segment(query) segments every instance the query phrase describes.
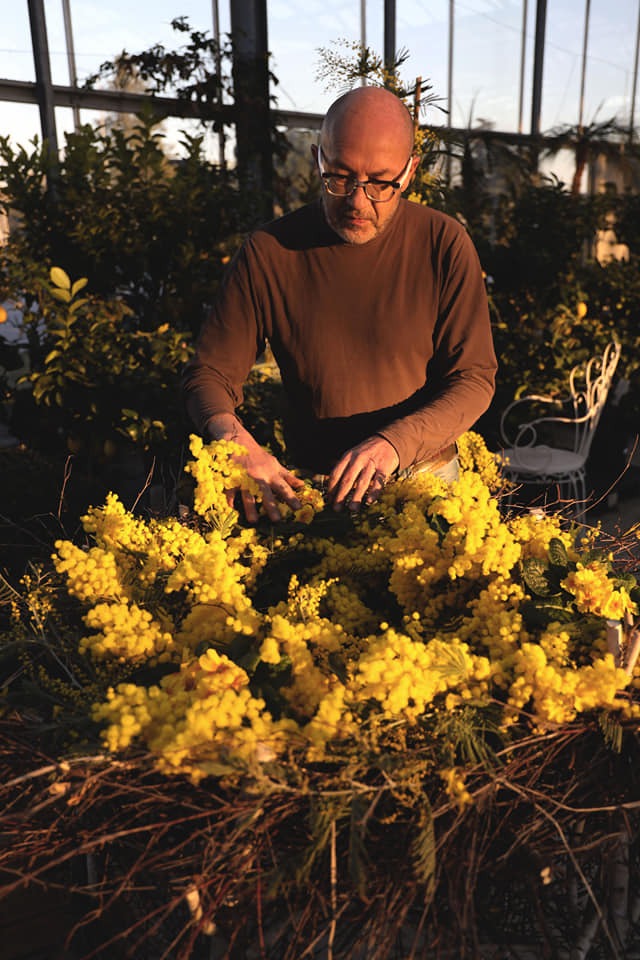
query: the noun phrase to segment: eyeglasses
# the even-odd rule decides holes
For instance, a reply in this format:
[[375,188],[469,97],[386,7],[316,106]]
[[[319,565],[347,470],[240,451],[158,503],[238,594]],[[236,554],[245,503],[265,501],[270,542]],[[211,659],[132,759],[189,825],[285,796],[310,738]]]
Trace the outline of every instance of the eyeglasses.
[[318,148],[318,164],[321,177],[325,188],[330,195],[343,198],[351,196],[359,187],[363,188],[366,197],[372,202],[381,203],[390,201],[397,191],[401,189],[404,181],[410,172],[413,156],[410,156],[405,168],[396,180],[386,180],[373,178],[365,181],[359,181],[354,176],[329,173],[324,170],[321,154],[321,148]]

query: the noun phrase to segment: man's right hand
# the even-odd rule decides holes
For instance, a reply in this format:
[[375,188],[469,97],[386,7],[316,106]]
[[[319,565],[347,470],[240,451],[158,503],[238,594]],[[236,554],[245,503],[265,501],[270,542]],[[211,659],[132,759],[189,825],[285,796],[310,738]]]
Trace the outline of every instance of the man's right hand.
[[[224,413],[213,416],[206,425],[208,434],[211,440],[232,440],[245,448],[248,452],[238,458],[239,464],[246,470],[247,474],[259,484],[262,492],[262,502],[265,513],[273,523],[281,519],[278,501],[284,502],[293,510],[300,510],[301,504],[294,492],[304,487],[304,482],[281,464],[279,460],[258,443],[233,414]],[[249,491],[242,490],[241,495],[245,516],[248,523],[256,524],[258,520],[258,509],[255,497]],[[229,491],[229,498],[232,503],[237,491]]]

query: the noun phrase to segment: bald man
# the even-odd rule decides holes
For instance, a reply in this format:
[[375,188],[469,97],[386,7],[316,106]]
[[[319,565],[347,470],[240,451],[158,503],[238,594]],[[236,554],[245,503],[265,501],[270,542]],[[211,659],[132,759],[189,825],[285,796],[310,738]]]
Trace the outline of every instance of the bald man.
[[[292,467],[327,475],[329,497],[338,511],[345,505],[355,511],[376,499],[390,476],[427,469],[454,480],[457,469],[455,441],[486,410],[493,395],[496,364],[482,273],[475,250],[464,228],[449,216],[403,198],[420,159],[413,152],[413,120],[402,101],[382,88],[362,87],[341,96],[328,110],[312,157],[321,179],[321,199],[254,231],[233,260],[217,300],[203,328],[184,379],[186,406],[197,428],[209,439],[233,439],[248,449],[242,463],[261,486],[264,510],[273,521],[279,519],[278,499],[297,509],[301,479],[257,443],[236,416],[247,374],[268,340],[280,369],[286,399],[285,434]],[[244,511],[250,524],[258,521],[257,507],[251,495],[243,494]]]

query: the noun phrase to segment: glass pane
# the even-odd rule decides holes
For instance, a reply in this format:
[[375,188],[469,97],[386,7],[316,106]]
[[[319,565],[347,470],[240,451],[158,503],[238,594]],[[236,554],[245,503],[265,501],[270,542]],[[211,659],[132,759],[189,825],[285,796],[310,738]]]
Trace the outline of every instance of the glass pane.
[[[517,132],[520,119],[520,100],[523,0],[455,0],[452,125],[460,127],[483,125]],[[358,43],[362,37],[361,0],[268,0],[268,37],[272,69],[279,82],[272,90],[279,108],[322,113],[343,87],[335,83],[330,89],[317,75],[321,64],[320,47],[349,57],[349,49],[338,42]],[[212,0],[154,0],[153,4],[116,0],[96,5],[95,0],[70,0],[78,82],[124,49],[135,53],[155,43],[179,47],[182,38],[170,29],[171,19],[184,14],[193,28],[213,33]],[[584,125],[616,118],[623,124],[629,123],[639,0],[592,0],[583,113]],[[541,117],[542,131],[561,125],[576,125],[579,120],[585,0],[548,0]],[[396,48],[410,53],[401,75],[408,84],[420,75],[447,109],[450,0],[397,0]],[[6,78],[28,81],[35,80],[27,3],[12,3],[0,13],[2,65],[0,72]],[[52,75],[55,84],[69,84],[62,0],[45,0]],[[16,142],[25,142],[39,131],[37,108],[0,101],[0,133],[9,133]],[[528,0],[522,121],[525,134],[530,129],[536,0]],[[384,48],[383,2],[366,4],[366,43],[381,56]],[[229,0],[218,0],[222,38],[228,34],[230,21]],[[432,107],[425,119],[434,124],[446,123],[448,115]],[[70,110],[56,111],[63,128],[71,127]],[[83,110],[82,120],[96,120],[97,114]]]
[[[501,0],[454,0],[453,99],[450,124],[455,127],[484,126],[513,131],[518,129],[523,6],[520,2],[506,3]],[[415,69],[431,80],[435,93],[443,98],[442,105],[447,107],[450,0],[400,0],[398,8],[398,45],[409,49]],[[435,111],[430,120],[435,123],[445,122],[446,117]]]
[[322,113],[342,91],[340,85],[326,89],[327,83],[318,79],[317,74],[321,64],[320,48],[349,57],[350,49],[338,42],[360,43],[360,0],[304,0],[275,0],[268,3],[268,44],[272,55],[271,68],[279,83],[273,90],[279,109]]
[[[622,123],[629,119],[638,11],[637,0],[591,0],[582,124],[599,123],[617,116]],[[541,118],[541,130],[546,131],[560,125],[578,125],[580,117],[580,98],[583,43],[586,5],[585,0],[555,0],[548,5]]]
[[[155,43],[162,43],[169,48],[181,47],[185,36],[177,34],[170,27],[171,20],[179,16],[187,17],[192,27],[213,34],[212,0],[183,0],[178,4],[173,0],[154,0],[153,4],[133,3],[129,0],[111,0],[107,3],[97,4],[91,0],[70,0],[77,80],[81,86],[88,75],[97,71],[102,62],[112,59],[125,49],[131,53],[140,52]],[[2,54],[0,74],[3,78],[33,82],[35,74],[27,3],[4,4],[0,13],[0,31]],[[61,0],[45,0],[45,11],[52,80],[54,84],[68,86],[70,77]],[[14,143],[23,144],[41,132],[37,107],[0,101],[0,133],[10,134]],[[70,109],[57,108],[56,114],[59,143],[64,143],[64,131],[72,129],[72,118]],[[229,9],[227,0],[220,0],[221,34],[229,31]],[[81,111],[82,122],[96,122],[100,116],[96,111]],[[169,127],[184,126],[170,120]]]
[[399,0],[397,7],[397,19],[396,36],[398,48],[407,50],[410,56],[402,70],[403,77],[413,81],[417,76],[421,76],[424,85],[429,84],[431,88],[430,93],[439,98],[438,105],[441,109],[431,108],[421,120],[434,125],[446,125],[449,121],[447,100],[448,86],[449,0]]

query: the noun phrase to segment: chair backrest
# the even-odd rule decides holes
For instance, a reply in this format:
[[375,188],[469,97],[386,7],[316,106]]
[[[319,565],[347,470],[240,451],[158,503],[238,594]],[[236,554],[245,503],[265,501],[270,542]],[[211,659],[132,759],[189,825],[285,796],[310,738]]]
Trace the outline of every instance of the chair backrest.
[[586,458],[589,453],[595,431],[600,420],[621,354],[621,345],[616,342],[610,342],[601,356],[594,357],[584,364],[574,367],[570,374],[569,381],[571,400],[574,412],[575,420],[574,451]]

